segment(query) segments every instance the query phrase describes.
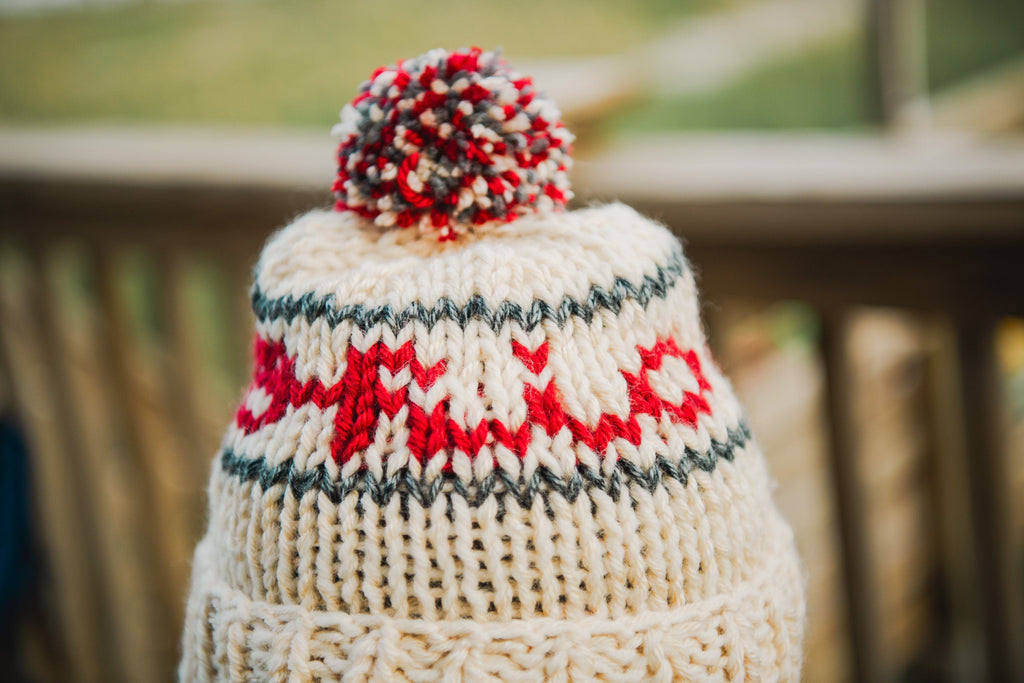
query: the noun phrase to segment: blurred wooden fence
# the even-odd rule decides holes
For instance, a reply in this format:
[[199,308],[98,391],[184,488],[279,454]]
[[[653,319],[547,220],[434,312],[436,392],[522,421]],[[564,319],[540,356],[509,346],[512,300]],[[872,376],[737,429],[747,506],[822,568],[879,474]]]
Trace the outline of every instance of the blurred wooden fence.
[[[91,131],[0,134],[0,370],[30,437],[36,504],[48,574],[33,623],[52,680],[169,681],[175,663],[190,551],[203,524],[203,488],[216,443],[246,375],[249,320],[245,293],[256,252],[269,232],[305,208],[329,201],[324,190],[333,172],[327,138],[274,134]],[[585,199],[621,199],[664,221],[684,239],[707,300],[806,301],[820,313],[832,497],[839,526],[853,678],[863,681],[891,680],[899,668],[882,640],[877,574],[873,573],[862,482],[854,456],[859,434],[852,419],[846,325],[851,308],[862,305],[905,308],[926,321],[939,341],[928,379],[929,441],[937,475],[932,504],[939,548],[936,633],[950,653],[962,652],[980,680],[1018,680],[1022,674],[1021,539],[1011,536],[1011,507],[993,343],[1000,317],[1024,314],[1024,145],[875,139],[749,138],[663,138],[609,149],[578,166],[575,181]],[[969,633],[980,632],[982,648],[974,648]]]
[[1003,394],[996,363],[996,329],[1001,317],[1024,314],[1024,145],[1006,140],[981,146],[921,136],[870,141],[838,138],[791,138],[661,139],[612,150],[588,167],[582,178],[596,196],[618,196],[664,221],[681,235],[700,274],[702,291],[709,300],[804,301],[817,309],[821,323],[819,353],[824,367],[826,428],[839,532],[854,681],[893,680],[905,664],[892,660],[880,615],[878,577],[873,570],[862,477],[854,457],[859,439],[852,408],[847,322],[857,306],[898,307],[916,314],[929,330],[933,346],[925,400],[934,481],[929,483],[937,549],[936,631],[949,675],[967,680],[1024,681],[1022,539],[1012,534],[1013,511],[1006,454]]

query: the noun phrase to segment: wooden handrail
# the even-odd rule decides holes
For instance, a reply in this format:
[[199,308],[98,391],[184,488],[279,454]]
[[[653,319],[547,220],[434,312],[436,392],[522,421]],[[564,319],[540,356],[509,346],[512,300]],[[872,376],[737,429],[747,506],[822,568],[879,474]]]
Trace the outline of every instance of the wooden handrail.
[[[1024,248],[1024,140],[973,141],[961,138],[898,139],[865,137],[789,136],[692,137],[676,136],[624,143],[579,162],[575,177],[581,204],[597,199],[620,199],[664,221],[687,243],[690,256],[703,268],[703,286],[710,294],[811,299],[821,306],[863,303],[943,310],[983,307],[1004,314],[1023,312],[1024,269],[1016,268]],[[57,133],[0,131],[0,228],[31,240],[82,239],[113,244],[144,244],[160,250],[207,250],[251,259],[267,234],[304,209],[331,202],[325,187],[333,173],[329,137],[309,134],[158,131],[94,131]]]
[[[692,242],[910,242],[931,243],[940,238],[973,242],[1016,238],[1024,197],[1024,139],[977,141],[954,137],[894,139],[865,136],[746,136],[663,136],[627,141],[579,161],[573,177],[581,201],[615,198],[653,210]],[[314,204],[331,202],[326,189],[334,172],[331,138],[307,133],[96,129],[57,132],[0,129],[0,196],[6,209],[2,218],[14,231],[22,220],[74,224],[99,218],[130,222],[135,214],[151,225],[179,223],[179,230],[189,231],[189,223],[230,233],[258,217],[276,227],[289,215]]]

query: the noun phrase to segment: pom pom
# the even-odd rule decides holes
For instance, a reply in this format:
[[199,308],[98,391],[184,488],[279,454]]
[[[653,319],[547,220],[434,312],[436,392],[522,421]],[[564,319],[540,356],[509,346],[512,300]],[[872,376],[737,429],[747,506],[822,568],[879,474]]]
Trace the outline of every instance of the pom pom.
[[536,90],[531,79],[509,69],[496,53],[474,48],[449,52],[438,48],[414,59],[378,69],[341,113],[341,121],[332,131],[342,139],[338,151],[338,174],[332,189],[337,196],[336,209],[354,211],[381,226],[411,228],[436,234],[440,240],[453,240],[484,225],[513,221],[526,213],[561,210],[572,197],[567,174],[570,167],[573,136],[563,127],[557,107]]

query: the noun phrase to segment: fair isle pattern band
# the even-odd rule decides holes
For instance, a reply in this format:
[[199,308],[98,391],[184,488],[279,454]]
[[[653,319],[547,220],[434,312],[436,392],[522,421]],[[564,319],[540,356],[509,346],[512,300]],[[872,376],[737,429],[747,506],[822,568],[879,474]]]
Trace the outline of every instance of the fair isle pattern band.
[[685,485],[693,468],[712,473],[720,459],[732,462],[736,451],[745,447],[751,438],[749,428],[743,423],[737,429],[729,431],[729,439],[720,442],[712,440],[710,449],[703,454],[687,446],[682,458],[671,459],[658,455],[654,466],[646,470],[627,460],[617,460],[611,475],[606,476],[599,471],[581,464],[568,479],[541,465],[528,480],[521,476],[516,480],[500,469],[482,480],[466,483],[449,471],[429,480],[404,470],[394,476],[378,480],[371,472],[363,470],[350,477],[334,479],[324,464],[310,470],[299,470],[292,460],[277,466],[270,466],[264,458],[247,458],[225,449],[220,456],[220,468],[244,481],[256,481],[264,490],[284,484],[299,498],[310,491],[322,492],[334,503],[340,503],[347,495],[366,492],[377,506],[387,505],[395,495],[401,497],[405,509],[410,497],[423,506],[432,506],[439,495],[449,492],[466,499],[471,506],[481,506],[492,494],[498,502],[500,519],[506,496],[511,496],[524,508],[531,507],[535,497],[557,494],[573,504],[581,493],[594,489],[602,490],[615,502],[634,483],[650,493],[667,477]]
[[685,257],[677,249],[665,263],[636,282],[617,276],[611,289],[592,284],[586,299],[580,300],[565,295],[556,305],[538,298],[527,308],[509,300],[492,307],[481,295],[474,295],[463,306],[444,296],[428,307],[417,301],[398,311],[391,305],[367,306],[361,303],[338,305],[333,295],[319,296],[311,292],[297,297],[289,295],[279,298],[269,298],[255,285],[252,294],[252,307],[257,319],[262,322],[277,320],[289,322],[300,316],[310,321],[321,319],[333,328],[345,321],[351,321],[362,331],[378,326],[385,326],[395,333],[414,322],[424,323],[429,330],[442,321],[453,321],[463,328],[472,320],[479,320],[496,332],[510,324],[516,324],[528,333],[546,321],[552,321],[562,328],[574,316],[590,324],[596,312],[606,310],[618,314],[624,301],[635,300],[644,310],[653,299],[663,299],[689,269]]
[[[658,432],[676,424],[697,428],[700,417],[712,415],[712,388],[699,353],[681,346],[669,335],[608,358],[630,366],[611,373],[612,400],[602,413],[579,414],[580,406],[563,397],[563,388],[594,379],[581,375],[557,381],[552,373],[552,349],[563,343],[551,337],[553,323],[559,335],[576,335],[566,326],[606,325],[645,312],[652,301],[664,301],[689,272],[678,248],[636,281],[614,276],[607,287],[591,284],[583,301],[565,295],[556,306],[537,296],[528,308],[508,300],[490,304],[478,294],[461,307],[445,296],[431,306],[417,301],[396,312],[392,306],[337,305],[332,295],[316,297],[309,294],[272,300],[255,291],[253,304],[264,331],[256,338],[254,383],[237,413],[234,443],[225,445],[226,461],[238,471],[241,456],[259,459],[261,452],[239,442],[299,412],[313,410],[334,422],[329,455],[339,469],[322,481],[351,482],[358,473],[346,465],[372,447],[388,449],[394,439],[403,458],[418,465],[401,476],[390,466],[363,479],[375,490],[392,491],[401,480],[411,484],[420,497],[436,497],[439,456],[446,474],[451,474],[452,455],[459,451],[472,461],[499,448],[523,461],[531,448],[558,449],[563,466],[556,472],[547,467],[506,470],[499,466],[451,477],[463,488],[509,491],[530,498],[545,479],[564,492],[580,488],[586,474],[603,468],[578,461],[572,452],[581,446],[598,458],[610,458],[615,469],[592,479],[617,492],[624,471],[637,481],[657,480],[662,469],[678,479],[704,458],[700,452],[718,447],[711,438],[698,439],[701,449],[677,443],[669,449]],[[443,321],[446,335],[476,324],[495,336],[489,375],[501,371],[501,411],[465,408],[465,398],[447,393],[485,379],[479,366],[469,375],[443,355],[426,360],[411,333],[418,328],[420,340]],[[342,325],[362,333],[363,343],[352,339],[333,340],[324,351],[335,357],[335,369],[326,376],[304,372],[282,338],[296,323],[334,331]],[[620,464],[613,442],[657,449],[661,465],[650,459]],[[719,422],[713,431],[731,453],[729,424]],[[291,461],[264,466],[260,478],[295,463]],[[663,396],[666,386],[686,388],[674,397]],[[302,458],[303,477],[319,477]],[[685,451],[691,456],[672,462],[666,455]],[[442,381],[448,373],[455,373],[454,384]],[[474,394],[486,394],[482,383]]]
[[[247,397],[236,414],[236,425],[247,437],[286,418],[290,411],[310,405],[322,411],[334,410],[334,435],[329,446],[333,460],[343,466],[373,444],[402,435],[405,451],[423,466],[439,455],[460,451],[474,461],[486,448],[502,446],[523,460],[537,437],[538,428],[553,441],[566,431],[571,445],[582,444],[595,453],[604,453],[613,442],[620,439],[638,447],[645,439],[644,418],[696,427],[700,415],[711,415],[711,387],[696,351],[682,351],[672,338],[657,341],[651,348],[637,347],[636,352],[641,362],[639,372],[620,371],[629,408],[626,416],[607,411],[589,423],[569,411],[549,368],[550,346],[546,340],[532,351],[513,339],[511,343],[512,355],[530,381],[523,383],[520,400],[526,416],[517,424],[484,415],[471,424],[454,419],[451,396],[438,394],[433,401],[428,397],[449,368],[445,358],[426,368],[419,359],[412,340],[393,350],[382,340],[362,351],[350,344],[341,378],[330,385],[315,377],[303,382],[298,379],[295,359],[287,355],[286,345],[257,338],[255,379]],[[675,381],[694,387],[681,392],[681,401],[660,396],[651,375],[663,372],[672,363]]]

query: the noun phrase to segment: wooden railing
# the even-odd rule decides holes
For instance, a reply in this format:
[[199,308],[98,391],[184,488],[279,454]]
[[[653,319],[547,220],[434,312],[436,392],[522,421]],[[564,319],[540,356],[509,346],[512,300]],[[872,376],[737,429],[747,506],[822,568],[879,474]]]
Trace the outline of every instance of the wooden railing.
[[[268,233],[305,208],[329,201],[323,188],[332,174],[329,140],[275,133],[110,132],[32,133],[0,134],[0,336],[3,379],[29,435],[41,536],[52,589],[37,620],[53,680],[169,680],[174,665],[191,547],[201,530],[207,469],[230,403],[244,380],[249,319],[244,294],[256,253]],[[864,494],[854,461],[859,432],[851,415],[845,325],[854,306],[901,307],[920,317],[940,340],[931,378],[931,437],[942,497],[936,511],[950,634],[974,623],[983,635],[981,652],[951,635],[950,649],[960,648],[994,682],[1024,677],[1019,538],[1010,537],[1010,500],[994,354],[994,333],[1000,316],[1024,315],[1024,144],[926,140],[725,138],[665,138],[613,148],[578,164],[575,183],[584,199],[620,199],[665,222],[684,239],[706,300],[805,300],[820,312],[832,489],[841,533],[841,551],[854,678],[865,682],[892,679],[896,664],[886,660],[865,521]],[[206,295],[220,306],[202,317],[189,291],[196,278],[206,278]],[[145,306],[131,304],[142,289]]]
[[840,530],[849,631],[857,681],[891,680],[895,663],[886,661],[865,524],[864,498],[853,457],[858,436],[849,404],[850,373],[847,361],[845,323],[850,310],[858,306],[901,307],[925,319],[939,339],[930,436],[941,486],[935,519],[948,564],[940,574],[952,578],[945,597],[958,624],[978,619],[985,650],[970,676],[999,682],[1024,678],[1021,539],[1010,537],[1010,496],[1003,431],[1002,392],[996,377],[995,332],[1000,317],[1024,314],[1024,147],[1006,142],[979,148],[963,142],[944,149],[936,140],[731,140],[720,142],[663,140],[613,151],[589,166],[583,180],[597,196],[618,196],[666,222],[685,240],[689,257],[697,264],[705,296],[713,301],[731,297],[764,301],[793,299],[808,302],[819,311],[822,325],[820,349],[826,376],[826,410],[834,493]]

